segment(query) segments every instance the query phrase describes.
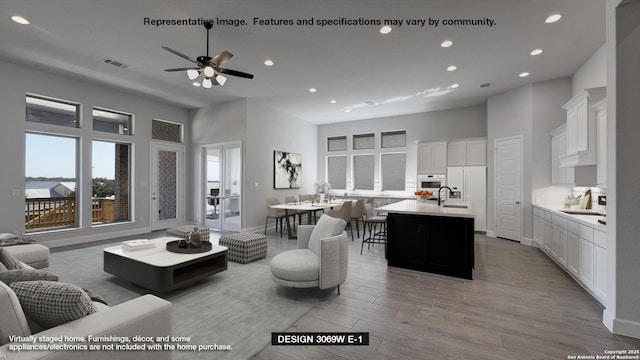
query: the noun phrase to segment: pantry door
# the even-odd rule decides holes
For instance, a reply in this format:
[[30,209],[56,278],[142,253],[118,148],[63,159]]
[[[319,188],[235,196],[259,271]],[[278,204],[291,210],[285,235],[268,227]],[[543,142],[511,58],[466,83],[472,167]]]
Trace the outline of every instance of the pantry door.
[[523,215],[522,198],[522,136],[509,138],[495,140],[495,210],[496,236],[516,241],[522,241],[522,219]]
[[185,158],[185,151],[184,146],[160,143],[151,143],[150,156],[151,154],[150,183],[150,222],[152,230],[159,230],[184,225],[185,221],[185,190],[184,192],[185,176],[184,166]]

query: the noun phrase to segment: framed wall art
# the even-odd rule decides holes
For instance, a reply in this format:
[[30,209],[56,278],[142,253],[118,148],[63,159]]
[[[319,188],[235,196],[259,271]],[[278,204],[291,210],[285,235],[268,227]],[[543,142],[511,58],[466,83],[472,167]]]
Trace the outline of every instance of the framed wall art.
[[274,189],[286,189],[301,188],[301,155],[289,152],[274,150]]

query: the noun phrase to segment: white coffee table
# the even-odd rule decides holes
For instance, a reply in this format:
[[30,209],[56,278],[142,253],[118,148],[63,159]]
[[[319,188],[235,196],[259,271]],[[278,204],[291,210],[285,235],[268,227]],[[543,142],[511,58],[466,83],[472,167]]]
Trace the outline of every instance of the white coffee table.
[[166,250],[166,243],[181,239],[177,237],[165,237],[152,239],[157,246],[143,249],[129,250],[123,249],[121,244],[103,249],[104,271],[151,290],[163,292],[190,285],[203,278],[227,269],[227,246],[212,245],[211,250],[205,252],[187,254],[170,252]]

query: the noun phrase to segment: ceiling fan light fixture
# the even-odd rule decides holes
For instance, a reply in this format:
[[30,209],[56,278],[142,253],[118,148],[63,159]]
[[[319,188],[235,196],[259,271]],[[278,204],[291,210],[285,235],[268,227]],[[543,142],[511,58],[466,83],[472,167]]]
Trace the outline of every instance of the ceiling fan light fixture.
[[28,20],[21,16],[15,15],[16,16],[12,16],[11,18],[14,22],[25,25],[30,23]]
[[213,76],[215,73],[213,67],[209,66],[206,66],[203,70],[204,73],[206,77],[213,77]]
[[200,87],[201,85],[199,82],[195,81],[191,84],[195,87]]
[[217,82],[218,82],[220,86],[222,86],[226,83],[227,79],[226,77],[220,74],[218,74],[215,78]]
[[200,73],[199,71],[194,69],[189,69],[191,70],[187,70],[187,75],[190,80],[195,80],[198,76],[199,78]]
[[203,80],[202,85],[205,88],[211,88],[212,86],[212,82],[210,78],[208,77],[207,77]]

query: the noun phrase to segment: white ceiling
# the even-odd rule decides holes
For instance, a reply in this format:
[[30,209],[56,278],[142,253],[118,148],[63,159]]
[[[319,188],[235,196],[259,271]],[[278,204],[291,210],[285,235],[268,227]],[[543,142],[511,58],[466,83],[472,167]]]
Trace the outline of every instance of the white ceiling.
[[[601,0],[326,0],[319,1],[295,0],[104,0],[1,0],[0,8],[0,58],[148,95],[191,109],[241,98],[257,98],[286,113],[317,124],[437,110],[484,103],[489,96],[529,83],[571,75],[605,42],[605,2]],[[150,26],[143,24],[146,17],[154,19],[219,18],[247,21],[246,26],[214,26],[210,34],[210,56],[225,49],[235,55],[224,67],[254,74],[253,80],[229,76],[225,86],[208,89],[193,87],[184,73],[167,73],[163,69],[190,66],[189,62],[162,49],[168,46],[194,58],[206,54],[206,29],[202,26]],[[406,19],[492,19],[495,26],[397,26],[387,35],[379,34],[379,26],[253,26],[254,17],[265,19]],[[460,84],[459,88],[442,96],[423,97],[435,88],[445,88],[454,83]],[[130,66],[124,70],[104,63],[104,58],[112,58]],[[552,13],[562,13],[562,20],[553,24],[545,24],[544,19]],[[25,16],[32,25],[18,25],[9,18],[13,15]],[[440,43],[448,38],[455,43],[451,48],[441,48]],[[545,51],[533,57],[528,53],[537,47]],[[269,68],[262,64],[268,57],[276,64]],[[523,70],[532,73],[527,79],[517,77]],[[452,63],[458,67],[453,73],[445,70]],[[319,90],[314,94],[307,92],[311,86]],[[480,88],[481,83],[492,83],[489,88]]]

